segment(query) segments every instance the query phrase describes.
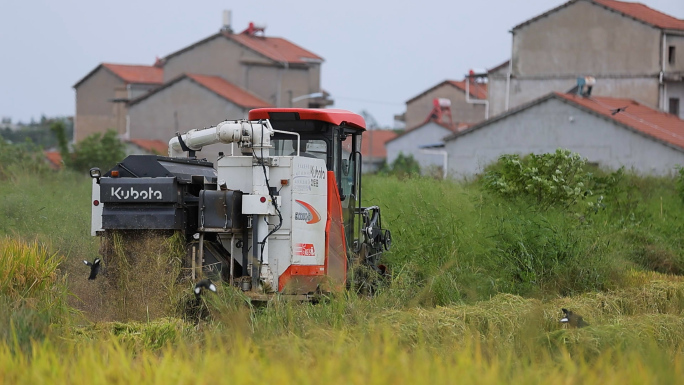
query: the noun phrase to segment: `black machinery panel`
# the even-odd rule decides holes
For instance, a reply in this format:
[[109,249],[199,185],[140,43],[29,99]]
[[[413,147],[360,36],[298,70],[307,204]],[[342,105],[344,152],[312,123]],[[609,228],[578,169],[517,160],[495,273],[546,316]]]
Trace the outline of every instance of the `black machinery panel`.
[[219,232],[226,231],[224,232],[236,231],[242,229],[242,192],[233,190],[201,190],[199,197],[199,220],[198,227],[200,231]]

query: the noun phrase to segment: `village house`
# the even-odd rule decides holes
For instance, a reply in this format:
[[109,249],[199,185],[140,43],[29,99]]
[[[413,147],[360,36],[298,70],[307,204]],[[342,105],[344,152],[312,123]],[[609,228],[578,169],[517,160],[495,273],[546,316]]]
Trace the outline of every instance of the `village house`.
[[527,103],[551,92],[566,92],[586,77],[594,77],[596,85],[592,95],[634,99],[642,105],[684,117],[684,109],[681,105],[684,98],[684,21],[650,8],[643,4],[609,0],[572,0],[512,28],[512,59],[488,71],[488,97],[491,117]]
[[283,38],[266,36],[263,29],[251,24],[242,33],[234,33],[229,25],[224,25],[219,32],[158,60],[154,66],[124,65],[104,63],[99,65],[76,84],[76,117],[75,136],[76,142],[91,134],[113,128],[125,139],[170,139],[169,133],[203,127],[223,120],[244,118],[248,109],[255,107],[324,107],[334,103],[319,84],[323,58]]
[[404,116],[405,126],[410,130],[424,124],[429,116],[434,107],[434,103],[435,99],[444,99],[449,100],[452,119],[454,124],[465,123],[475,123],[483,120],[487,118],[487,108],[486,104],[487,94],[487,84],[483,83],[477,83],[473,80],[467,85],[465,80],[460,81],[450,80],[445,80],[413,97],[406,102],[406,111]]
[[[131,139],[139,139],[158,140],[167,142],[178,132],[183,133],[192,129],[207,127],[228,119],[237,119],[246,118],[250,109],[272,106],[249,92],[230,83],[221,77],[191,74],[184,74],[151,92],[129,103],[129,131]],[[218,145],[211,148],[212,153],[218,154],[219,151],[224,151],[230,146]]]
[[522,154],[554,152],[558,148],[568,149],[579,154],[600,167],[615,169],[623,166],[640,174],[661,175],[672,175],[678,165],[684,165],[684,120],[665,112],[657,110],[631,99],[604,97],[585,97],[572,93],[552,93],[512,109],[446,138],[444,148],[447,154],[449,176],[457,179],[470,178],[482,172],[503,154]]
[[76,106],[74,128],[74,140],[77,142],[94,133],[103,133],[109,129],[115,129],[123,138],[127,132],[127,117],[128,109],[127,102],[145,94],[163,83],[163,69],[159,66],[129,65],[106,63],[101,63],[73,86],[76,92]]

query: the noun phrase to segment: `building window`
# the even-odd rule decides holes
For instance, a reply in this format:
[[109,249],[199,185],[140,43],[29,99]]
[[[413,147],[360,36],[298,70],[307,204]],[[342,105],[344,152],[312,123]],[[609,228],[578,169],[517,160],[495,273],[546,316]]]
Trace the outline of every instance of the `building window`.
[[668,62],[670,65],[674,65],[675,63],[675,54],[676,50],[674,49],[677,47],[673,46],[669,46],[668,49]]
[[679,98],[670,98],[669,101],[669,113],[674,115],[679,116]]

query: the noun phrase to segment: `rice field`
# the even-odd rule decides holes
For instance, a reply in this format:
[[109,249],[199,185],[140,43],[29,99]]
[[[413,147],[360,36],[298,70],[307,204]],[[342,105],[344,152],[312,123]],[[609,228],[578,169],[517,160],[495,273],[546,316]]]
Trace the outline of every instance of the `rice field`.
[[[88,236],[89,179],[67,172],[47,177],[16,177],[0,186],[0,291],[0,383],[142,383],[218,384],[223,383],[348,384],[517,383],[610,384],[679,383],[684,375],[684,278],[680,273],[684,244],[680,223],[684,210],[671,181],[645,181],[635,178],[616,209],[598,213],[588,220],[562,210],[538,211],[523,202],[506,202],[483,193],[476,184],[446,183],[428,179],[367,178],[364,196],[382,207],[384,220],[393,231],[395,246],[386,259],[393,276],[372,298],[350,291],[331,296],[317,304],[289,302],[277,298],[263,306],[250,305],[238,291],[222,285],[216,295],[206,295],[191,313],[174,306],[193,297],[188,286],[176,285],[166,276],[178,273],[172,259],[159,259],[178,251],[173,238],[141,245],[134,252],[148,254],[145,270],[166,272],[159,280],[163,292],[149,293],[154,299],[137,300],[144,289],[134,276],[121,276],[127,308],[114,308],[103,281],[87,281],[88,269],[82,261],[97,257],[101,242]],[[559,322],[564,307],[582,315],[589,326],[575,329]],[[106,247],[126,247],[115,239]]]

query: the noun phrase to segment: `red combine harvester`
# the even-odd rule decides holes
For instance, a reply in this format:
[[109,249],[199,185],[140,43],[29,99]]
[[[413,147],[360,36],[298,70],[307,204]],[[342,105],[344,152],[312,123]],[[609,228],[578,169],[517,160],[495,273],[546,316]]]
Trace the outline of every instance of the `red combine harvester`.
[[[379,206],[363,207],[361,203],[361,135],[365,128],[363,117],[343,110],[326,109],[266,108],[250,111],[248,120],[225,121],[208,128],[192,130],[169,140],[169,156],[131,155],[103,175],[98,168],[90,169],[93,180],[92,235],[107,236],[116,233],[123,234],[145,230],[163,233],[178,232],[185,238],[189,266],[196,266],[195,273],[222,280],[239,287],[253,298],[266,298],[274,292],[306,299],[316,293],[337,290],[346,287],[348,270],[355,264],[366,265],[381,273],[385,268],[378,268],[380,257],[391,246],[391,233],[382,226]],[[215,164],[195,158],[195,152],[215,143],[231,144],[230,155],[220,152]]]

